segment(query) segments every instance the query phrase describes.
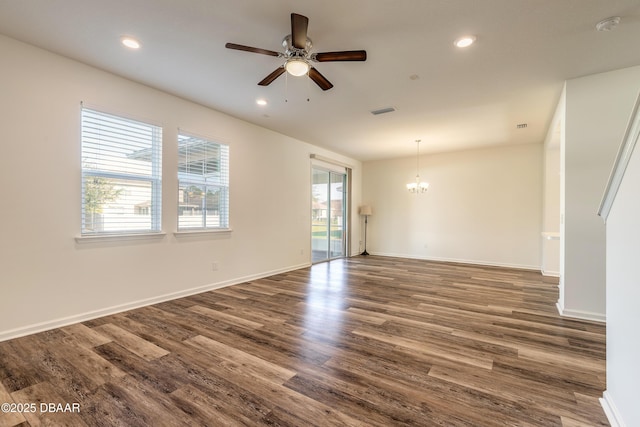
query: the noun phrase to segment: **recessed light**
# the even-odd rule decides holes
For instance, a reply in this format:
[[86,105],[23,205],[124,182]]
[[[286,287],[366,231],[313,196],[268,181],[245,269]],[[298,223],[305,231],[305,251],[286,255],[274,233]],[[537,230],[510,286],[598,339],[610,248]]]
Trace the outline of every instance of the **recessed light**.
[[269,103],[264,99],[257,99],[256,102],[256,104],[261,106],[265,106]]
[[131,49],[138,49],[141,47],[140,42],[133,38],[131,37],[125,36],[121,38],[121,43],[125,46]]
[[454,41],[454,45],[459,48],[463,48],[467,47],[471,45],[476,41],[476,37],[474,36],[464,36],[459,38]]

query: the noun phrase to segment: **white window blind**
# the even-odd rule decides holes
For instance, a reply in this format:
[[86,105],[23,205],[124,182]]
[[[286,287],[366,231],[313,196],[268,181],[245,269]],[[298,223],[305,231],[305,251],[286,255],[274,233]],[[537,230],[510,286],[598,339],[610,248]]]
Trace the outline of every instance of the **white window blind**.
[[180,132],[178,136],[178,179],[179,183],[178,206],[178,230],[217,229],[224,229],[229,228],[229,146],[191,135]]
[[86,108],[83,108],[81,121],[82,167],[82,235],[157,232],[161,231],[161,153],[162,129],[158,126]]

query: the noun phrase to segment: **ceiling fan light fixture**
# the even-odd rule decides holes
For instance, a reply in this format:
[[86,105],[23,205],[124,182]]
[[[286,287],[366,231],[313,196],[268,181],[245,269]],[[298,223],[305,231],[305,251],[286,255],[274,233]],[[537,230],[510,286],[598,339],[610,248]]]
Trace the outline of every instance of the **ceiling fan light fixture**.
[[294,76],[301,76],[305,75],[309,72],[310,66],[308,62],[303,59],[299,58],[293,58],[286,61],[285,68],[288,73]]

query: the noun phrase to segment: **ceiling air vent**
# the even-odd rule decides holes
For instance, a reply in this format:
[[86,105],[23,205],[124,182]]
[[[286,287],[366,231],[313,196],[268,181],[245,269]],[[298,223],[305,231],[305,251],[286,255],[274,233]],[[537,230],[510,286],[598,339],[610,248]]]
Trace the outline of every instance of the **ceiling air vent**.
[[516,124],[517,129],[520,129],[527,128],[528,124],[526,123]]
[[371,111],[371,114],[375,115],[379,115],[396,111],[394,107],[385,107],[387,108],[383,108]]

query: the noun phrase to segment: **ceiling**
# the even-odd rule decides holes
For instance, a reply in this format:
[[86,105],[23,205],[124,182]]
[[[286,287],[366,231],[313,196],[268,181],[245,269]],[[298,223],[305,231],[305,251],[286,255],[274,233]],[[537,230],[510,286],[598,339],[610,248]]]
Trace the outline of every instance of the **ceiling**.
[[[640,64],[640,1],[632,0],[183,0],[1,0],[0,5],[0,33],[179,96],[261,126],[363,161],[412,155],[420,138],[422,154],[487,146],[543,142],[565,80]],[[325,93],[306,77],[282,76],[265,88],[256,84],[284,62],[276,57],[225,49],[226,41],[282,52],[282,38],[290,33],[290,12],[307,15],[314,52],[366,49],[367,62],[338,62],[313,64],[335,86]],[[621,16],[621,22],[613,31],[596,32],[595,23],[612,16]],[[466,49],[455,48],[453,40],[467,33],[477,37],[477,43]],[[143,46],[135,52],[119,44],[122,35],[135,36]],[[369,111],[392,106],[397,111],[375,116]],[[260,97],[268,101],[267,107],[255,104]]]

